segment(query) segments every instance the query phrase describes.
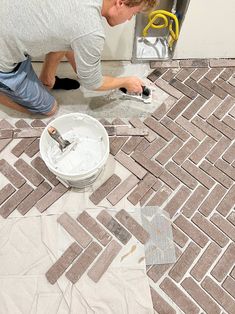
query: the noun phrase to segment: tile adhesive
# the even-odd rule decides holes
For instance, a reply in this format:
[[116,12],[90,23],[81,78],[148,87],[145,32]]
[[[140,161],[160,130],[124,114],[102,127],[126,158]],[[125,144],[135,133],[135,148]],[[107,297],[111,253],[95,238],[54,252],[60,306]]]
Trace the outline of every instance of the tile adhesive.
[[[82,188],[93,183],[103,169],[109,155],[109,140],[107,132],[101,123],[97,120],[85,114],[75,113],[71,114],[67,114],[53,120],[43,132],[40,141],[40,151],[42,158],[48,167],[57,177],[61,182],[67,185]],[[49,135],[48,130],[51,127],[56,128],[63,138],[70,143],[65,149],[61,149],[58,143]]]

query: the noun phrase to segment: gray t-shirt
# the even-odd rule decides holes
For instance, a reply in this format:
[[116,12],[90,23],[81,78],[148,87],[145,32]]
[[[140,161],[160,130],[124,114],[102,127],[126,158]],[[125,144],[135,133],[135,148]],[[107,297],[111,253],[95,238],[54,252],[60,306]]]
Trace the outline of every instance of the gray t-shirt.
[[105,38],[101,13],[102,0],[0,0],[0,71],[5,72],[9,72],[13,70],[17,63],[21,62],[26,59],[26,55],[34,57],[54,51],[65,51],[72,50],[74,51],[77,68],[77,73],[80,83],[85,87],[89,89],[96,89],[102,85],[102,76],[100,58],[104,43]]

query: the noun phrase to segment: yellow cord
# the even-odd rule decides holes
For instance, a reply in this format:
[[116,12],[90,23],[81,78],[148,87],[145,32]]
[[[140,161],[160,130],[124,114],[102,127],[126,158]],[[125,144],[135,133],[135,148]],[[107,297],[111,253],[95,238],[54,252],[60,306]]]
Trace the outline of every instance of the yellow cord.
[[[142,32],[143,37],[146,37],[149,29],[150,28],[158,29],[167,28],[169,29],[170,36],[169,37],[169,46],[172,47],[174,42],[178,39],[179,35],[179,24],[177,16],[174,14],[164,10],[157,10],[151,12],[148,17],[149,21],[145,28],[143,30],[143,34]],[[156,23],[157,19],[162,19],[163,23],[162,24]],[[173,30],[173,23],[175,27],[175,30]]]

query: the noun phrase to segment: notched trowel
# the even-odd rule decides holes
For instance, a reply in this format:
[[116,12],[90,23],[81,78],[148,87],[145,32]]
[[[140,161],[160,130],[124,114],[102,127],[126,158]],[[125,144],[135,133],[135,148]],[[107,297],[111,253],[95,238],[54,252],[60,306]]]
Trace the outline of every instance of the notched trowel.
[[128,93],[127,89],[125,88],[120,88],[119,91],[123,94],[119,95],[123,98],[127,99],[133,99],[137,100],[142,101],[145,103],[151,103],[152,101],[152,90],[149,88],[145,86],[142,86],[142,93]]
[[49,126],[48,128],[48,132],[52,139],[53,138],[59,145],[59,147],[61,151],[63,156],[67,155],[70,151],[75,149],[78,143],[77,141],[70,142],[70,141],[64,139],[59,132],[55,127]]

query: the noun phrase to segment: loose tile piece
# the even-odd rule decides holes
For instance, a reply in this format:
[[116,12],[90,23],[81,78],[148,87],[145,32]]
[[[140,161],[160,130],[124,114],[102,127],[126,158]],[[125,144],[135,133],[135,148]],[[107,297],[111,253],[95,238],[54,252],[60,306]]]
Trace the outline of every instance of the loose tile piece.
[[153,161],[146,158],[144,154],[137,152],[134,153],[130,156],[136,161],[143,167],[151,173],[156,177],[159,177],[163,171],[163,169],[160,165]]
[[149,239],[149,235],[147,231],[129,214],[123,209],[117,213],[115,217],[116,217],[118,221],[122,223],[137,239],[138,240],[143,244],[145,244],[148,240]]
[[25,154],[32,158],[35,155],[39,152],[39,139],[37,139],[25,149]]
[[39,186],[44,180],[44,178],[35,170],[22,159],[18,159],[15,163],[14,165],[19,172],[23,175],[35,186]]
[[63,254],[56,262],[56,263],[52,265],[50,269],[46,272],[46,277],[47,279],[52,285],[56,283],[56,282],[66,270],[79,255],[82,251],[82,248],[75,242],[68,247],[68,248]]
[[45,128],[27,128],[23,129],[15,129],[14,132],[14,138],[25,138],[40,137],[44,129]]
[[57,220],[60,225],[79,243],[83,248],[86,248],[92,240],[91,236],[71,217],[68,213],[63,213]]
[[112,237],[98,222],[85,211],[83,211],[77,218],[77,219],[81,225],[85,228],[104,246],[105,246],[111,241]]
[[38,156],[36,158],[31,161],[31,165],[42,175],[50,182],[55,186],[56,185],[60,182],[59,181],[56,177],[47,167],[44,161]]
[[31,145],[35,140],[35,138],[27,138],[20,140],[20,141],[11,151],[11,153],[15,155],[16,157],[20,157],[29,145]]
[[0,162],[0,170],[3,175],[16,187],[19,188],[27,181],[8,163],[5,159],[1,159]]
[[115,241],[113,239],[108,246],[107,246],[98,259],[88,272],[89,273],[87,273],[90,279],[97,283],[101,278],[107,270],[110,265],[121,250],[122,246]]
[[125,245],[126,245],[131,238],[131,234],[118,223],[107,211],[103,210],[98,214],[97,219],[97,220],[103,224],[119,241]]
[[142,179],[147,173],[147,171],[137,163],[130,157],[123,152],[121,151],[119,151],[117,155],[115,157],[116,160],[131,172],[137,177],[140,179]]

